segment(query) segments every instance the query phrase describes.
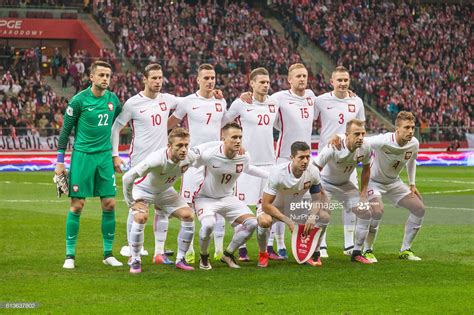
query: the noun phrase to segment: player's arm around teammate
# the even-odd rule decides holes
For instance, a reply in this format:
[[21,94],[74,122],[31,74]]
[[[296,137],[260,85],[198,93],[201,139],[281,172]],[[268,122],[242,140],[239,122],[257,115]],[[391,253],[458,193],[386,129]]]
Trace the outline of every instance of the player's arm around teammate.
[[[189,247],[194,234],[194,215],[192,210],[178,194],[172,186],[178,177],[187,170],[192,161],[193,157],[190,158],[188,150],[189,138],[189,133],[181,128],[176,128],[170,133],[167,148],[163,148],[151,154],[143,161],[126,173],[123,179],[123,188],[125,199],[134,214],[134,220],[131,231],[131,249],[132,257],[130,273],[141,273],[141,263],[140,252],[143,245],[144,231],[148,218],[148,204],[151,203],[167,214],[177,218],[181,221],[181,228],[178,235],[178,250],[176,267],[183,270],[194,270],[184,261],[184,256]],[[143,182],[138,185],[134,185],[135,180],[142,176]]]

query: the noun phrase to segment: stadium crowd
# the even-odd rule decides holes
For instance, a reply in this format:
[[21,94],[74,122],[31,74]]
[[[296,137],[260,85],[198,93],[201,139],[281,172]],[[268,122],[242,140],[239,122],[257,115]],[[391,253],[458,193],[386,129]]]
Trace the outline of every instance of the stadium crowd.
[[[207,62],[215,65],[218,76],[217,84],[224,92],[229,101],[235,99],[247,86],[247,77],[251,69],[260,66],[266,67],[272,75],[272,87],[274,91],[288,88],[286,77],[288,66],[301,60],[300,55],[293,49],[289,42],[280,36],[276,36],[276,32],[264,19],[258,10],[253,10],[246,4],[230,4],[225,7],[212,4],[191,6],[183,2],[172,5],[160,6],[152,5],[153,1],[144,1],[140,7],[110,4],[98,7],[98,19],[100,23],[116,44],[119,56],[129,58],[139,69],[143,69],[148,63],[157,62],[164,66],[167,90],[177,95],[188,95],[196,90],[196,74],[199,64]],[[312,74],[308,85],[318,94],[328,89],[328,85],[320,74]],[[129,74],[121,81],[133,82],[133,74]],[[126,90],[118,90],[119,97],[125,97]],[[137,92],[133,91],[128,96]]]
[[[375,4],[359,0],[338,4],[330,2],[274,0],[286,17],[302,28],[307,35],[329,53],[338,63],[349,67],[358,93],[362,98],[366,95],[377,105],[378,109],[393,119],[401,109],[416,112],[422,140],[463,140],[465,131],[472,125],[471,92],[468,71],[472,52],[468,49],[469,25],[466,21],[470,13],[455,5],[444,7],[432,6],[412,7],[406,2],[396,8],[390,0]],[[163,6],[152,5],[152,1],[143,1],[139,7],[118,3],[100,1],[96,10],[98,21],[116,44],[118,56],[112,51],[103,48],[100,58],[111,63],[115,71],[109,87],[124,101],[142,90],[142,74],[135,71],[121,72],[121,58],[129,58],[139,70],[152,61],[163,65],[165,76],[164,90],[182,97],[196,90],[196,71],[199,64],[206,62],[214,64],[218,75],[217,84],[230,104],[242,91],[248,90],[247,77],[251,68],[264,65],[272,74],[272,91],[277,91],[288,88],[286,77],[289,65],[302,60],[297,50],[299,39],[289,22],[284,22],[285,37],[276,36],[276,32],[264,19],[259,10],[252,10],[248,4],[230,4],[224,7],[213,4],[191,6],[185,3]],[[38,72],[41,50],[37,48],[16,52],[11,47],[0,47],[2,56],[12,56],[2,59],[3,72],[0,95],[2,103],[0,115],[2,134],[15,133],[15,127],[34,126],[60,127],[62,122],[55,119],[56,112],[64,109],[67,100],[58,97],[44,82]],[[56,50],[51,65],[53,78],[60,77],[65,88],[70,84],[78,91],[89,85],[88,70],[93,57],[86,51],[78,51],[71,55],[63,56]],[[309,87],[318,95],[330,90],[327,78],[310,70]],[[368,129],[375,132],[380,131],[380,125],[375,117],[368,115]],[[34,114],[15,116],[15,112],[21,113],[27,109]],[[314,133],[318,133],[319,124],[315,123]],[[428,45],[436,37],[436,45]],[[34,102],[35,106],[24,106],[29,102]]]
[[49,136],[55,134],[59,134],[63,121],[63,113],[67,103],[67,99],[58,97],[54,91],[46,83],[39,70],[41,57],[41,51],[38,49],[30,49],[22,50],[17,53],[7,47],[2,47],[4,53],[10,53],[11,58],[2,58],[2,64],[4,71],[0,81],[0,135],[20,136],[30,134],[45,136]]
[[[472,51],[469,47],[471,26],[472,7],[464,5],[411,5],[409,1],[369,1],[357,0],[345,2],[276,0],[274,4],[288,19],[292,19],[310,38],[331,55],[336,62],[349,67],[358,87],[357,93],[361,95],[367,94],[374,102],[380,111],[386,113],[393,121],[399,111],[408,110],[414,112],[421,127],[422,138],[426,140],[438,140],[462,139],[466,130],[471,127],[474,120],[471,104],[472,92],[469,76],[472,66]],[[437,135],[430,127],[443,127]]]

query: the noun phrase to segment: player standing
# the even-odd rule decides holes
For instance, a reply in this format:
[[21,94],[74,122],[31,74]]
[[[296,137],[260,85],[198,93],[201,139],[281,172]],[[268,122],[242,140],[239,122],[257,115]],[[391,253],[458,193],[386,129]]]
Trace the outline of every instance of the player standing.
[[[268,97],[268,93],[270,85],[270,80],[268,71],[264,68],[256,68],[250,74],[250,85],[252,89],[252,103],[248,104],[240,99],[235,100],[231,105],[229,109],[224,115],[223,124],[236,119],[243,128],[243,135],[242,144],[252,157],[252,164],[268,171],[275,162],[274,144],[273,135],[273,127],[278,111],[278,105]],[[256,205],[260,203],[263,190],[266,184],[266,179],[253,176],[243,173],[237,180],[235,190],[235,195],[247,205]],[[239,260],[244,261],[249,261],[245,244],[239,250]]]
[[[225,99],[216,99],[214,96],[214,89],[216,81],[216,74],[213,66],[209,64],[201,64],[198,69],[198,73],[197,82],[199,86],[199,90],[195,93],[189,95],[181,100],[175,111],[168,120],[168,129],[172,129],[182,120],[187,117],[189,127],[189,131],[191,135],[190,146],[194,147],[202,143],[220,140],[223,114],[226,110],[227,106]],[[204,167],[198,168],[190,167],[188,171],[183,175],[181,185],[181,196],[191,205],[195,194],[204,176]],[[225,229],[225,221],[221,216],[217,215],[216,220],[216,226],[214,230],[215,259],[220,259],[223,252],[223,244]],[[192,243],[187,254],[187,261],[193,264],[195,255]]]
[[[129,153],[130,159],[130,167],[134,167],[151,153],[159,149],[167,146],[167,121],[171,110],[176,108],[178,100],[176,96],[166,93],[160,93],[163,82],[163,73],[161,65],[157,64],[151,64],[145,67],[143,80],[144,84],[144,90],[127,100],[124,105],[123,110],[117,118],[112,128],[112,139],[114,163],[115,171],[121,173],[121,167],[123,163],[118,153],[120,130],[129,123],[132,129],[132,140]],[[166,239],[168,226],[168,215],[155,209],[155,214],[153,226],[155,238],[155,249],[153,262],[157,264],[173,264],[164,253],[164,244]],[[132,226],[134,215],[130,208],[127,223],[127,240],[130,245],[130,231]],[[121,251],[121,254],[127,257],[131,255],[129,246],[124,246]],[[141,254],[147,254],[145,250]]]
[[[321,170],[322,185],[329,199],[333,197],[343,204],[345,208],[351,209],[357,216],[357,224],[355,230],[355,240],[354,249],[352,253],[352,261],[370,264],[371,262],[362,256],[362,248],[367,236],[370,223],[371,215],[368,207],[361,207],[361,203],[365,203],[370,173],[371,153],[370,146],[364,142],[365,132],[364,122],[357,119],[353,119],[347,122],[345,135],[340,138],[341,146],[341,150],[337,150],[330,145],[320,148],[320,152],[313,163]],[[361,189],[359,194],[358,186],[351,179],[354,170],[358,163],[362,163],[363,167],[361,178]]]
[[[275,126],[280,132],[277,148],[276,161],[278,163],[290,162],[291,150],[291,145],[297,141],[302,141],[306,143],[310,146],[314,115],[314,105],[316,97],[310,89],[307,89],[308,73],[306,67],[302,64],[298,63],[290,66],[288,74],[288,81],[290,85],[290,89],[274,93],[271,98],[276,101],[279,108],[277,120]],[[285,226],[283,222],[275,222],[272,226],[272,232],[277,240],[278,256],[272,255],[273,249],[273,240],[272,235],[269,237],[268,250],[271,259],[280,256],[286,258],[288,257],[284,240]]]
[[[321,122],[321,129],[318,153],[324,148],[333,135],[338,134],[345,134],[347,122],[353,119],[358,119],[365,122],[365,112],[363,102],[360,98],[350,93],[350,77],[348,69],[342,66],[338,66],[332,73],[330,82],[334,90],[316,97],[314,119],[320,118]],[[356,220],[356,216],[350,207],[345,206],[342,212],[342,216],[344,228],[344,254],[350,255],[354,246],[354,228]],[[327,253],[326,232],[321,237],[321,257],[328,257]],[[352,180],[355,186],[358,186],[356,169],[353,169]]]
[[64,122],[58,141],[58,153],[55,175],[65,174],[64,157],[71,130],[75,129],[75,137],[69,176],[69,195],[71,199],[70,208],[66,221],[66,259],[62,268],[71,269],[75,268],[76,246],[79,230],[81,212],[84,207],[86,197],[99,196],[101,200],[102,214],[102,232],[104,252],[104,264],[114,266],[123,266],[112,254],[112,250],[115,233],[115,205],[116,183],[111,152],[112,147],[110,140],[112,124],[120,112],[122,107],[116,95],[108,90],[112,71],[112,67],[108,63],[101,61],[95,61],[91,66],[90,73],[91,87],[84,90],[74,96],[70,101],[66,111]]
[[[320,177],[318,168],[311,163],[311,151],[309,146],[306,142],[299,141],[292,143],[291,150],[291,161],[286,163],[277,164],[272,169],[262,197],[262,206],[257,210],[258,222],[257,236],[259,247],[259,267],[267,267],[269,256],[266,247],[269,229],[274,221],[283,222],[293,231],[295,223],[304,224],[306,225],[305,229],[309,232],[313,227],[318,227],[324,230],[328,223],[330,216],[325,207],[321,206],[326,201],[325,197],[321,192]],[[306,262],[313,266],[317,266],[321,265],[318,248],[313,257]],[[296,206],[302,204],[305,195],[309,191],[312,199],[311,207],[301,206],[303,207]],[[301,212],[295,212],[298,208]]]

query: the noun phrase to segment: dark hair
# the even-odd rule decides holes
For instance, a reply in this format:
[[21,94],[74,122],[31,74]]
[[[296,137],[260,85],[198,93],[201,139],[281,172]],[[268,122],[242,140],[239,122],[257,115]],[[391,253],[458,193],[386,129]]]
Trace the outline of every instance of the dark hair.
[[92,63],[90,67],[90,73],[93,74],[97,68],[98,66],[108,68],[112,70],[112,66],[108,63],[104,61],[100,60],[97,60]]
[[155,64],[150,64],[145,67],[144,71],[144,75],[147,79],[148,77],[150,72],[156,70],[162,70],[162,69],[161,65],[154,63]]
[[232,121],[230,122],[229,122],[222,127],[222,130],[225,131],[232,128],[235,129],[243,130],[243,129],[237,122],[233,121]]
[[291,156],[295,157],[299,150],[300,151],[305,151],[310,150],[310,149],[309,145],[305,142],[301,141],[295,141],[291,146]]

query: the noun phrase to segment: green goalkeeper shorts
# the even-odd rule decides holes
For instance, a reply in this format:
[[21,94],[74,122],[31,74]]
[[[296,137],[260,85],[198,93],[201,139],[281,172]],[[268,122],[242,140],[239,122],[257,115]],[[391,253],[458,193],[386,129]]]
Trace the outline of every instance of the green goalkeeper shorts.
[[104,197],[115,197],[116,193],[116,182],[113,164],[112,156],[110,151],[95,153],[88,153],[77,151],[73,151],[69,175],[69,197],[74,198],[83,198],[95,196]]

